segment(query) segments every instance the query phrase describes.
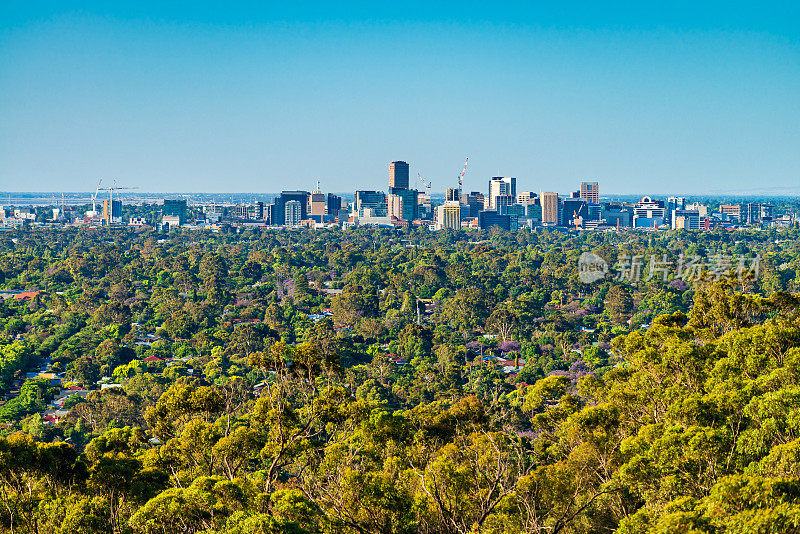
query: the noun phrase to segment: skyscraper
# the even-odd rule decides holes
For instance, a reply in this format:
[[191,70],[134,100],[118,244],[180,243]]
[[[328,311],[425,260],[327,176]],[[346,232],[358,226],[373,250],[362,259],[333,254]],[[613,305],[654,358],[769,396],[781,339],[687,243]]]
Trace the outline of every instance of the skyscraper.
[[516,200],[516,177],[494,177],[490,179],[489,188],[489,205],[491,209],[497,209],[496,197],[503,195],[510,195]]
[[329,193],[327,195],[327,214],[334,217],[338,216],[339,211],[342,207],[342,199],[340,196]]
[[459,201],[445,201],[445,203],[437,207],[437,216],[436,225],[437,229],[449,228],[457,230],[460,230],[461,226],[461,205]]
[[767,210],[762,210],[762,204],[757,202],[749,202],[741,205],[740,212],[740,218],[739,222],[743,224],[755,224],[761,222],[762,215],[762,211],[766,211],[766,214],[770,217],[773,215],[772,210],[768,208]]
[[503,214],[507,213],[506,209],[510,206],[515,205],[515,197],[509,194],[507,195],[498,195],[494,197],[495,209],[498,213]]
[[588,203],[597,204],[599,203],[599,189],[598,182],[581,182],[580,197],[587,201]]
[[354,195],[353,212],[359,217],[386,217],[388,214],[388,204],[386,195],[380,191],[357,190]]
[[470,194],[461,194],[461,204],[469,206],[469,212],[466,216],[473,217],[477,217],[480,212],[484,210],[484,200],[485,198],[483,194],[479,192],[471,192]]
[[542,223],[555,225],[559,223],[559,197],[557,193],[551,192],[544,192],[541,194],[542,216]]
[[286,224],[285,221],[285,204],[290,201],[295,200],[299,202],[301,206],[301,220],[308,219],[307,212],[309,192],[307,191],[283,191],[275,200],[274,208],[272,213],[273,217],[272,224],[279,226]]
[[110,207],[109,204],[109,199],[104,199],[103,204],[103,218],[109,225],[113,223],[122,221],[122,202],[118,200],[114,200],[110,201]]
[[411,221],[419,218],[418,199],[418,191],[413,189],[408,189],[390,188],[391,192],[388,196],[388,203],[389,215],[401,220]]
[[299,226],[301,221],[302,205],[298,200],[290,200],[285,203],[285,219],[285,226],[292,227]]
[[409,187],[409,165],[403,161],[395,161],[390,163],[389,168],[389,188],[408,189]]
[[326,213],[327,209],[325,194],[318,190],[316,190],[310,194],[308,198],[308,204],[307,209],[309,218],[312,218],[319,222]]

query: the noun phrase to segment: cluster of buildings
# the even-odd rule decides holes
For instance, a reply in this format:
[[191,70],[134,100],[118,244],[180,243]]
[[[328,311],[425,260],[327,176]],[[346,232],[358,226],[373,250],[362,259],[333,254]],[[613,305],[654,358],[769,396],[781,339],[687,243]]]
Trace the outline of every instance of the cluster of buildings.
[[[767,226],[788,226],[797,220],[794,215],[776,216],[774,206],[768,202],[753,202],[707,205],[688,201],[683,197],[671,197],[661,200],[646,196],[636,201],[601,201],[598,182],[582,182],[579,189],[566,195],[550,192],[517,191],[517,178],[499,176],[490,178],[487,192],[463,192],[460,188],[448,188],[443,198],[432,198],[429,184],[422,190],[411,188],[409,164],[402,160],[389,163],[388,191],[356,190],[351,199],[321,191],[319,183],[314,191],[284,190],[270,204],[260,201],[247,204],[221,204],[212,202],[192,205],[191,222],[188,217],[189,207],[186,199],[167,199],[163,201],[159,226],[163,230],[181,226],[213,229],[224,223],[238,226],[321,227],[330,225],[395,227],[424,226],[432,230],[469,228],[484,229],[496,226],[511,231],[524,227],[557,227],[582,230],[618,230],[622,228],[706,230],[718,227],[734,227],[756,224]],[[53,208],[52,222],[97,226],[122,224],[122,202],[109,196],[99,210],[92,196],[92,208],[81,218],[74,208],[62,206]],[[0,207],[0,226],[20,226],[37,219],[36,208],[4,209]],[[141,217],[131,217],[127,223],[132,227],[157,223]]]
[[283,191],[273,204],[264,207],[264,218],[273,226],[291,226],[337,224],[348,226],[370,225],[388,227],[428,226],[431,230],[498,227],[513,231],[523,227],[559,227],[571,229],[594,230],[629,228],[696,230],[757,224],[778,226],[792,224],[796,219],[792,216],[776,217],[774,205],[762,202],[749,202],[741,204],[723,204],[714,208],[697,203],[689,203],[684,197],[671,197],[666,200],[659,200],[646,196],[635,202],[601,202],[598,182],[581,182],[579,190],[563,195],[553,192],[517,191],[517,179],[513,177],[491,177],[487,192],[462,192],[460,188],[448,188],[443,200],[433,200],[429,192],[410,188],[409,164],[401,160],[389,163],[389,191],[356,190],[349,205],[336,195],[324,195],[318,190],[310,193],[305,191]]
[[[194,206],[193,220],[189,226],[202,228],[206,227],[215,228],[224,223],[234,224],[241,227],[254,226],[277,226],[293,228],[304,226],[335,224],[340,220],[346,219],[348,215],[347,210],[342,210],[343,202],[341,197],[332,193],[324,194],[317,189],[313,192],[303,191],[284,191],[274,199],[273,204],[259,201],[248,204],[234,204],[208,203]],[[165,199],[163,204],[160,228],[165,230],[179,226],[187,226],[188,203],[186,199],[178,200]]]
[[0,227],[21,227],[38,221],[61,224],[75,224],[89,226],[119,225],[123,223],[122,204],[121,200],[104,199],[101,211],[93,201],[92,209],[85,212],[80,212],[75,205],[57,204],[46,208],[42,207],[27,206],[15,207],[17,206],[6,207],[0,206]]

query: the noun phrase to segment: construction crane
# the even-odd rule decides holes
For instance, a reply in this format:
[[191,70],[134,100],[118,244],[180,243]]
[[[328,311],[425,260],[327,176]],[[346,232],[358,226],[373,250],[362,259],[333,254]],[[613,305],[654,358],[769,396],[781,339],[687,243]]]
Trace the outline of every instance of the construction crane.
[[422,178],[420,173],[418,171],[418,176],[420,181],[427,190],[427,193],[430,198],[431,183],[426,181]]
[[465,163],[462,171],[459,176],[458,182],[460,191],[463,187],[463,179],[465,175],[467,168],[468,160],[468,156],[465,160]]
[[102,179],[99,180],[95,193],[91,196],[92,202],[92,217],[96,217],[97,215],[96,204],[96,199],[101,187],[102,183]]
[[109,210],[107,222],[110,224],[111,222],[113,210],[113,197],[115,191],[126,190],[138,189],[138,186],[134,186],[130,187],[126,186],[116,186],[116,180],[114,180],[114,186],[107,188],[101,188],[100,189],[98,185],[98,190],[109,191]]
[[99,188],[99,186],[98,185],[98,190],[109,191],[110,199],[111,200],[113,200],[113,191],[138,189],[140,187],[136,186],[131,187],[123,186],[117,186],[115,181],[113,186],[109,188]]

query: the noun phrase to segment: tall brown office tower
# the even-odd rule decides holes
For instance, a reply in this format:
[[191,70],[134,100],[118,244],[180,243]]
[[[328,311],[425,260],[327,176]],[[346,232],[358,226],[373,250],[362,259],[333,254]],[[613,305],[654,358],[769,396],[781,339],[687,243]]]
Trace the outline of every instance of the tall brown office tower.
[[582,182],[581,184],[580,197],[587,201],[588,203],[599,204],[599,189],[598,182]]
[[399,189],[409,189],[409,165],[403,161],[395,161],[390,163],[389,168],[389,187]]
[[550,224],[558,224],[559,220],[559,198],[557,193],[549,192],[543,192],[540,197],[541,198],[542,212],[542,222]]

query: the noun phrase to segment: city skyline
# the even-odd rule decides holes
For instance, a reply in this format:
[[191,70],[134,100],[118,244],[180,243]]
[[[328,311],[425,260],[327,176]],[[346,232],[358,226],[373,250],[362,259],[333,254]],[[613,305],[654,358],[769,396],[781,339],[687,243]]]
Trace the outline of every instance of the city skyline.
[[56,3],[0,6],[0,181],[0,189],[89,191],[100,177],[113,177],[151,192],[277,192],[289,185],[310,190],[319,179],[332,191],[348,191],[384,182],[386,161],[407,158],[412,186],[418,171],[439,192],[455,186],[465,154],[471,158],[463,190],[478,190],[490,176],[513,176],[534,188],[567,192],[576,181],[601,181],[606,193],[698,194],[765,187],[797,189],[800,162],[800,51],[797,27],[798,7],[779,4],[694,6],[687,4],[633,9],[576,2],[558,8],[514,5],[501,10],[475,4],[379,6],[360,4],[226,7],[209,3],[172,7],[146,2],[105,5],[90,2],[78,9]]

